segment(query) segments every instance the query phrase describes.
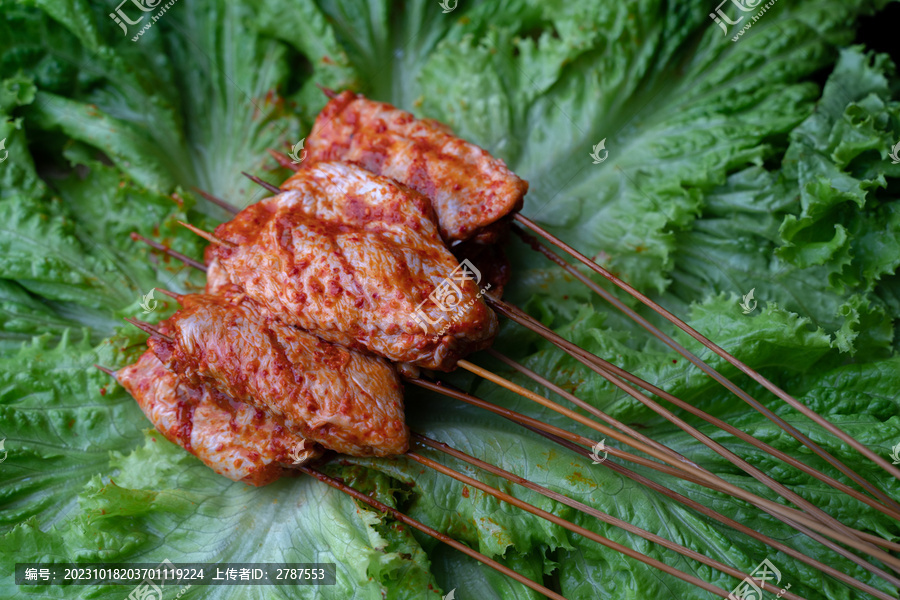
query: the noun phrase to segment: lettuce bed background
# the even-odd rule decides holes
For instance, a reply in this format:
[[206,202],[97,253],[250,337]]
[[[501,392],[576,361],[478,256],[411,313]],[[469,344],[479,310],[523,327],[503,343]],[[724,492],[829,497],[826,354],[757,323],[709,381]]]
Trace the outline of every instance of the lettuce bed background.
[[[18,588],[11,577],[15,561],[336,562],[339,583],[331,588],[194,587],[183,598],[435,599],[454,588],[458,599],[533,599],[535,593],[307,478],[290,478],[259,490],[229,481],[155,434],[132,399],[91,363],[120,367],[136,357],[143,338],[120,317],[163,318],[175,309],[170,301],[144,316],[138,302],[155,285],[183,292],[199,289],[203,278],[129,240],[131,230],[156,238],[197,257],[203,248],[175,219],[210,228],[227,216],[192,193],[194,185],[242,206],[264,197],[239,174],[246,169],[274,182],[283,177],[264,149],[285,148],[303,138],[326,99],[313,84],[357,90],[451,125],[460,135],[487,148],[532,183],[524,212],[632,282],[883,456],[900,440],[897,316],[900,312],[900,169],[887,155],[900,136],[899,81],[890,58],[856,44],[859,19],[898,8],[883,1],[782,0],[734,44],[709,18],[713,0],[462,1],[444,15],[437,2],[261,0],[247,3],[180,0],[134,43],[109,17],[114,2],[2,0],[0,4],[0,133],[9,155],[0,165],[0,432],[9,454],[0,471],[0,598],[117,598],[131,591],[122,587]],[[405,459],[342,461],[327,470],[574,599],[707,598],[705,593],[433,473]],[[793,591],[810,599],[860,597],[835,581],[499,419],[411,388],[406,403],[413,428],[747,572],[768,556]],[[641,332],[536,254],[512,239],[508,249],[516,268],[509,298],[580,344],[826,472],[832,471],[793,440]],[[497,346],[591,402],[746,488],[771,498],[762,486],[532,335],[505,324]],[[852,526],[900,540],[898,524],[740,442],[700,425],[700,429]],[[868,574],[739,501],[658,476],[658,481],[895,595]],[[729,590],[738,582],[526,491],[514,490],[528,501]],[[900,484],[743,379],[738,382],[803,432],[897,498]],[[484,397],[565,427],[579,428],[491,386],[456,374],[455,381]],[[610,158],[595,166],[587,154],[604,137]],[[760,306],[744,316],[738,302],[753,287]],[[505,490],[511,486],[479,472],[474,475]]]

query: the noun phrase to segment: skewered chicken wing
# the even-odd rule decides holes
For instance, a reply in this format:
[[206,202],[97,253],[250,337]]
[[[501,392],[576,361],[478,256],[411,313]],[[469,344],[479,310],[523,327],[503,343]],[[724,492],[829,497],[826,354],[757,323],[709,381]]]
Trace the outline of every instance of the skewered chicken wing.
[[497,331],[497,318],[480,297],[476,284],[481,274],[466,260],[461,266],[443,244],[434,222],[429,200],[389,179],[345,163],[320,163],[300,171],[285,184],[290,190],[245,208],[231,221],[218,226],[214,234],[225,243],[207,247],[208,293],[215,293],[226,283],[234,283],[279,319],[349,348],[366,349],[396,362],[409,362],[425,368],[451,370],[461,356],[489,346]]
[[233,480],[259,486],[272,482],[287,473],[282,465],[302,464],[322,455],[322,449],[312,442],[288,430],[281,418],[229,398],[205,386],[192,387],[180,381],[148,350],[133,364],[119,370],[115,377],[135,399],[147,417],[166,438],[195,455],[216,472]]
[[[467,239],[520,207],[529,184],[510,171],[502,160],[493,157],[486,151],[453,135],[449,128],[433,120],[421,120],[388,104],[369,100],[346,90],[331,100],[319,114],[306,144],[309,164],[319,161],[342,161],[355,163],[374,173],[387,176],[423,194],[431,200],[439,220],[441,234],[448,243]],[[286,183],[283,189],[291,187]]]
[[207,385],[237,400],[265,410],[284,419],[287,428],[338,452],[360,456],[383,456],[404,453],[408,446],[408,430],[405,424],[400,381],[392,367],[381,358],[363,355],[324,341],[303,331],[270,318],[255,303],[232,294],[228,296],[191,295],[179,297],[183,307],[163,324],[162,331],[171,338],[153,337],[147,343],[164,365],[193,385]]

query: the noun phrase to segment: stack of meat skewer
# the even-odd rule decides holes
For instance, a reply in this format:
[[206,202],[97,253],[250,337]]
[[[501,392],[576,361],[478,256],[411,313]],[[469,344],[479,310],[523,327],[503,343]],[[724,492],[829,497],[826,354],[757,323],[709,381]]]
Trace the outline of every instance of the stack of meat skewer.
[[[436,380],[433,373],[462,367],[641,452],[641,456],[611,447],[604,466],[814,567],[847,584],[881,599],[891,596],[618,465],[618,458],[734,496],[786,523],[896,586],[900,580],[881,566],[900,570],[900,561],[888,553],[900,545],[848,527],[710,439],[640,389],[717,426],[885,514],[900,520],[900,505],[771,412],[523,230],[511,228],[526,241],[833,465],[866,493],[818,471],[557,336],[523,312],[499,299],[510,272],[499,244],[515,220],[631,294],[895,476],[899,470],[623,282],[518,213],[528,185],[482,149],[455,137],[445,126],[345,91],[332,97],[316,121],[302,166],[273,151],[277,162],[297,172],[278,188],[250,176],[275,195],[240,211],[209,195],[204,196],[236,214],[210,234],[185,225],[210,241],[203,264],[186,261],[207,271],[206,294],[172,295],[183,307],[157,327],[132,321],[151,335],[141,360],[114,373],[160,431],[225,477],[263,486],[292,470],[307,473],[484,562],[551,598],[563,597],[465,546],[319,472],[311,465],[328,450],[361,457],[401,454],[720,597],[729,597],[725,590],[537,508],[408,449],[410,434],[404,421],[401,379],[500,414],[586,457],[594,441],[477,399]],[[734,486],[491,349],[494,357],[595,417],[588,417],[502,378],[464,359],[469,353],[489,348],[497,331],[496,312],[535,331],[744,470],[796,506],[792,509]],[[779,594],[778,587],[430,439],[412,433],[414,443],[467,462],[765,590]],[[185,259],[151,240],[143,240],[163,251]],[[781,589],[783,599],[801,597]]]

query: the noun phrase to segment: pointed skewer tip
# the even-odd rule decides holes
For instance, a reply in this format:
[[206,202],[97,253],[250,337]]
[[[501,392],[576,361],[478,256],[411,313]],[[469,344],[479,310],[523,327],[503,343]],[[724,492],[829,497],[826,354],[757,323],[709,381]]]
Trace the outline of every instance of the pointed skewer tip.
[[150,324],[129,317],[125,317],[124,320],[135,326],[151,336],[157,338],[171,342],[175,341],[169,336],[164,334],[155,328]]
[[165,289],[156,287],[154,289],[165,295],[170,297],[179,302],[183,296]]
[[281,189],[259,178],[248,173],[242,171],[241,173],[252,181],[256,183],[274,194],[278,194],[282,192]]
[[331,99],[335,98],[339,94],[333,90],[320,84],[316,83],[316,85],[327,97]]
[[237,247],[236,245],[226,240],[223,240],[210,233],[182,221],[178,220],[178,223],[208,241],[215,244],[231,248]]
[[95,364],[93,364],[94,367],[99,370],[113,377],[116,377],[116,372],[108,368],[101,365]]
[[278,162],[280,166],[287,168],[296,172],[300,170],[300,165],[292,161],[289,156],[288,156],[283,153],[273,149],[268,149],[269,154]]

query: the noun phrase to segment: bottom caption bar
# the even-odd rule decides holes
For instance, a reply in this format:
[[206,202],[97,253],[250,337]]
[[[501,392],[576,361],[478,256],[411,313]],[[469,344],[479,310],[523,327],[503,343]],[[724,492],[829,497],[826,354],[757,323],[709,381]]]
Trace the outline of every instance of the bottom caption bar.
[[160,586],[199,585],[334,585],[336,581],[336,563],[175,563],[165,560],[160,563],[16,563],[15,568],[15,584],[22,586],[70,585],[145,585],[158,590]]

